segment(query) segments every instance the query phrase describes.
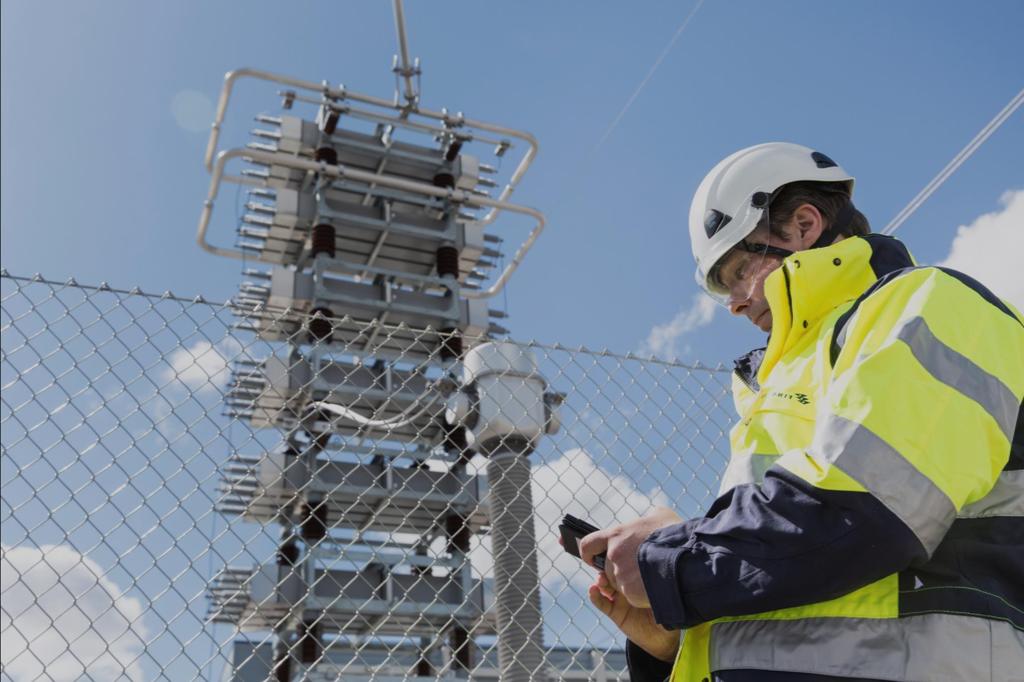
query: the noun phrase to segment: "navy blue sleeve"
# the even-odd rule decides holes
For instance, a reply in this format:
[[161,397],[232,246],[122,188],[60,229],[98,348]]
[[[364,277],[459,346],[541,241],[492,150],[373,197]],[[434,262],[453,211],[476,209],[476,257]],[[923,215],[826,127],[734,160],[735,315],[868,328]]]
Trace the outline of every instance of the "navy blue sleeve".
[[630,682],[665,682],[670,676],[673,664],[654,657],[632,641],[627,641],[626,654]]
[[739,485],[717,499],[706,516],[657,530],[637,550],[642,578],[657,622],[665,627],[686,628],[723,616],[743,615],[808,604],[836,598],[902,569],[928,556],[913,532],[875,497],[867,493],[817,489],[777,466],[767,471],[763,484]]

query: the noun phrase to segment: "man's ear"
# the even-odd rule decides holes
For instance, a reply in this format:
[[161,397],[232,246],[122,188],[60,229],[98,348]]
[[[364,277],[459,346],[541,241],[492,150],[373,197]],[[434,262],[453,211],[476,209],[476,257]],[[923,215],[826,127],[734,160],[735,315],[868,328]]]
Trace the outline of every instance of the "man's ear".
[[825,228],[825,220],[820,211],[810,203],[805,203],[798,207],[793,215],[792,223],[795,227],[802,249],[810,248],[818,239]]

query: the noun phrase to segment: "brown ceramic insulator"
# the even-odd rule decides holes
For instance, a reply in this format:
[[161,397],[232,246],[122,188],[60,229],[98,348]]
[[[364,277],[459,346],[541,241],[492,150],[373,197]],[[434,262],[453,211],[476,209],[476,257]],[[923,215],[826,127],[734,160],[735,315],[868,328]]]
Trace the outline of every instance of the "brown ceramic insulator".
[[275,655],[274,668],[274,674],[276,682],[291,682],[291,658],[289,649]]
[[438,275],[441,277],[449,276],[458,278],[459,274],[459,251],[453,246],[441,246],[436,250],[437,268]]
[[470,548],[470,540],[471,534],[470,529],[464,518],[457,514],[451,514],[445,518],[445,530],[448,540],[447,547],[449,552],[453,552],[458,551],[464,553],[468,552]]
[[460,140],[455,140],[450,145],[445,155],[445,161],[452,162],[457,158],[464,143]]
[[329,309],[321,307],[317,307],[311,311],[307,326],[309,339],[310,343],[317,343],[319,342],[330,343],[333,330],[333,326],[331,322],[333,315]]
[[448,360],[459,359],[463,352],[463,339],[460,333],[455,329],[446,329],[441,331],[440,340],[439,355],[442,360]]
[[456,626],[451,630],[450,643],[455,661],[455,668],[468,671],[473,668],[472,645],[468,631],[462,627]]
[[315,663],[322,657],[322,644],[321,640],[322,628],[318,622],[307,620],[299,624],[297,629],[298,633],[298,648],[300,661],[305,664],[310,664]]
[[333,147],[327,146],[323,146],[316,149],[314,153],[314,160],[318,162],[324,162],[330,165],[337,165],[338,161],[338,156],[337,152]]
[[312,254],[314,257],[321,253],[325,253],[334,259],[335,255],[336,231],[333,225],[326,223],[321,223],[313,226],[311,242]]
[[455,177],[450,173],[446,172],[442,172],[435,175],[432,181],[434,186],[442,188],[453,188],[455,185]]
[[300,528],[301,536],[308,544],[315,544],[324,538],[327,533],[327,505],[325,501],[311,502],[303,502],[301,513],[302,517]]
[[337,127],[340,117],[340,112],[333,110],[331,110],[327,115],[324,121],[322,129],[323,132],[328,135],[333,135]]
[[294,539],[290,539],[281,545],[277,550],[276,559],[278,565],[285,566],[293,566],[298,562],[300,551],[298,546]]
[[442,446],[447,453],[458,453],[458,463],[465,464],[471,460],[474,453],[467,445],[465,426],[459,425],[451,426],[453,425],[442,424],[444,436]]
[[[326,449],[332,434],[331,430],[329,429],[316,434],[310,434],[311,438],[310,449],[316,452],[321,452]],[[331,423],[334,417],[331,413],[321,412],[317,419]]]

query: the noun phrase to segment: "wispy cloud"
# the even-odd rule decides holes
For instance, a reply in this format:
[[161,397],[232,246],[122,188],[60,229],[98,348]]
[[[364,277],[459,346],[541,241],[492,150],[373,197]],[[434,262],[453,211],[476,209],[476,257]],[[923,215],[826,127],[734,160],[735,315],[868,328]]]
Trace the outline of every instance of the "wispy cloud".
[[84,679],[109,680],[122,679],[141,680],[144,675],[138,661],[148,635],[143,619],[144,609],[140,600],[125,595],[124,590],[107,577],[96,562],[67,545],[44,545],[40,547],[3,547],[0,572],[4,605],[0,615],[0,658],[4,672],[17,682],[46,678],[60,682]]
[[168,366],[163,369],[162,378],[164,382],[174,381],[193,392],[222,392],[230,376],[229,362],[241,351],[237,341],[227,338],[215,344],[205,340],[197,341],[191,346],[178,348],[169,355],[167,361]]
[[[583,517],[600,527],[606,527],[644,515],[656,506],[668,504],[668,499],[660,492],[648,494],[638,489],[628,476],[612,473],[600,467],[589,453],[582,449],[571,449],[555,460],[534,468],[532,475],[532,492],[535,511],[534,517],[538,548],[538,565],[541,582],[551,589],[569,584],[584,588],[593,581],[593,572],[578,559],[566,553],[560,544],[555,530],[566,512]],[[493,575],[493,560],[489,538],[485,537],[474,542],[470,557],[477,572],[482,575]]]
[[651,511],[653,507],[668,504],[668,499],[660,492],[649,495],[638,489],[630,478],[624,475],[611,473],[598,465],[589,453],[581,449],[573,449],[564,453],[559,459],[535,468],[532,476],[537,528],[541,577],[543,583],[573,582],[584,587],[593,581],[593,572],[585,568],[579,560],[564,551],[554,531],[565,513],[574,513],[602,528],[636,518]]
[[1024,310],[1024,279],[1020,272],[1020,254],[1024,253],[1024,189],[1006,191],[999,199],[1001,209],[978,217],[969,225],[959,227],[948,256],[940,265],[962,271],[977,279],[1020,310]]
[[693,298],[690,304],[674,316],[672,320],[664,324],[657,325],[651,329],[646,339],[641,345],[639,350],[640,354],[647,354],[668,359],[675,358],[688,351],[688,347],[679,348],[679,343],[684,335],[711,323],[718,307],[714,300],[702,293],[698,293]]

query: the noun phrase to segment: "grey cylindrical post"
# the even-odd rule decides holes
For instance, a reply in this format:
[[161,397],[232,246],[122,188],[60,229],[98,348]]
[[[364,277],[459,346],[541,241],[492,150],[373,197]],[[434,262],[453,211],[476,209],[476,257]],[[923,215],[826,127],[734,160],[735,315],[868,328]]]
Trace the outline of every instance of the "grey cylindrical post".
[[490,454],[487,470],[490,493],[491,531],[495,570],[499,662],[502,682],[526,682],[544,679],[544,654],[536,539],[535,534],[529,460],[521,449],[514,452],[503,450]]

